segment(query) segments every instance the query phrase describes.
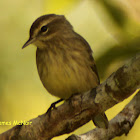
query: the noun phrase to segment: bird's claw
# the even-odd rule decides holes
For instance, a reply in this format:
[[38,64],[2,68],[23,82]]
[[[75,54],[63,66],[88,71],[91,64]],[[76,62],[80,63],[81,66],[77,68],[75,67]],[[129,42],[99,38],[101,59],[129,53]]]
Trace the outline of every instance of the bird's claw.
[[51,105],[45,114],[47,115],[48,114],[50,118],[51,112],[52,109],[56,109],[56,104],[57,104],[62,101],[64,100],[62,99],[61,99],[57,101],[51,104]]

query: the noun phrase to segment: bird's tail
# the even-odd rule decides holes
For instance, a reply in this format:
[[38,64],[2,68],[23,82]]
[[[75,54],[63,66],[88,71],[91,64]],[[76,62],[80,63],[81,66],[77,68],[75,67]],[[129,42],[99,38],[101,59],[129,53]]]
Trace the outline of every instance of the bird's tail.
[[101,113],[103,114],[97,114],[93,119],[94,124],[98,127],[100,128],[104,128],[107,129],[109,124],[107,117],[105,113]]

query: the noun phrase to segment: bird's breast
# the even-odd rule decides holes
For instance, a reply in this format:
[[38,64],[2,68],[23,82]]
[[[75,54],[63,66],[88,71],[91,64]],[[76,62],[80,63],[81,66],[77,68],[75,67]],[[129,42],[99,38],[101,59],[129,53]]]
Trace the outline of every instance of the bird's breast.
[[84,63],[83,59],[77,59],[72,57],[71,55],[67,54],[64,55],[60,54],[43,51],[37,51],[37,57],[36,59],[37,63],[37,67],[40,78],[44,86],[48,91],[50,93],[53,95],[63,99],[67,99],[68,98],[73,94],[77,93],[81,93],[91,89],[92,88],[97,86],[98,80],[96,75],[91,69],[89,65]]

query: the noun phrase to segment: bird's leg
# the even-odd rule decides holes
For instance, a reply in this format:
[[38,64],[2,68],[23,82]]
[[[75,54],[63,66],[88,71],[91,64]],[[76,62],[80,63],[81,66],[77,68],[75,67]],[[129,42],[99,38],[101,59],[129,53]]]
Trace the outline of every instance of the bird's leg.
[[51,105],[47,111],[46,114],[48,114],[48,112],[50,117],[50,113],[51,111],[52,109],[56,109],[56,106],[55,105],[61,102],[62,100],[63,102],[63,99],[59,99],[59,100],[51,104]]

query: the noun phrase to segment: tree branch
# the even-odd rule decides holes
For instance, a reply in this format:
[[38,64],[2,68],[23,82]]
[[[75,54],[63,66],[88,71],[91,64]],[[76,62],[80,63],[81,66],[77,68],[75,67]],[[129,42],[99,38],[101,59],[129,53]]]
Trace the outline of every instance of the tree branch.
[[140,114],[140,91],[139,91],[126,107],[115,117],[109,122],[109,128],[107,129],[96,128],[86,133],[79,136],[75,135],[71,135],[71,136],[66,139],[68,140],[100,140],[109,140],[117,136],[121,136],[123,134],[127,135],[134,124],[136,120]]
[[67,133],[69,133],[73,131],[91,120],[96,114],[103,112],[110,108],[116,104],[122,101],[131,95],[136,89],[140,88],[140,55],[138,55],[138,56],[132,59],[126,64],[120,68],[114,73],[104,82],[95,89],[93,89],[83,94],[75,95],[68,100],[64,102],[64,104],[58,107],[58,108],[51,111],[51,115],[50,118],[48,114],[44,114],[34,119],[33,119],[29,121],[33,123],[30,125],[26,125],[16,126],[0,135],[0,139],[4,140],[11,139],[23,139],[30,140],[28,139],[41,140],[49,140],[54,137],[57,136]]

